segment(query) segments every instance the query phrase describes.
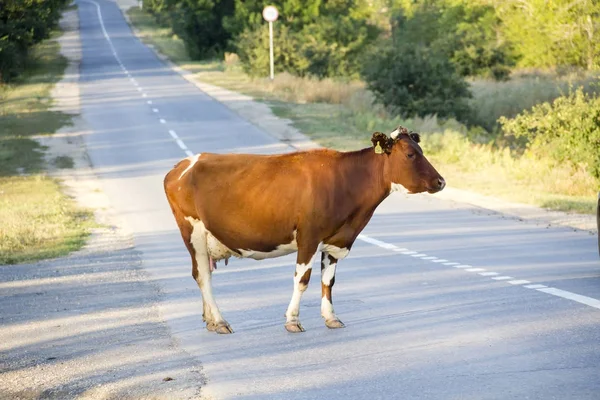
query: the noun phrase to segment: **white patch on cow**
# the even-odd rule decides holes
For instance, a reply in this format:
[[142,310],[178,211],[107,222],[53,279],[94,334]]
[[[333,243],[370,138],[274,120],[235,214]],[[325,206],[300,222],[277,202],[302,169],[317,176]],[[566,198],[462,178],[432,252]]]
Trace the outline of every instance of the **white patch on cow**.
[[290,303],[286,312],[286,318],[287,322],[293,322],[298,320],[300,301],[303,293],[306,289],[306,286],[302,285],[300,282],[305,273],[312,268],[315,253],[307,264],[296,264],[296,272],[294,278],[294,288],[292,297]]
[[274,258],[290,254],[298,250],[297,240],[296,239],[297,232],[296,229],[293,233],[293,239],[290,243],[286,244],[281,244],[277,246],[275,250],[269,252],[265,252],[257,251],[249,249],[238,249],[239,254],[244,258],[251,258],[257,260],[261,260],[270,258]]
[[325,257],[323,261],[324,267],[321,272],[322,276],[322,283],[327,286],[331,286],[331,282],[335,275],[336,267],[336,263],[330,263],[329,257]]
[[222,243],[209,231],[205,227],[204,223],[191,217],[184,218],[193,226],[192,236],[191,240],[193,245],[196,246],[194,243],[194,236],[197,230],[203,232],[202,240],[205,240],[205,244],[208,254],[212,259],[216,261],[231,257],[232,256],[237,256],[234,252]]
[[397,183],[393,183],[392,181],[391,186],[390,193],[396,192],[400,192],[404,194],[406,194],[410,192],[402,185]]
[[397,129],[390,133],[390,135],[391,139],[396,139],[396,137],[397,137],[399,133],[399,129]]
[[190,238],[190,242],[195,251],[195,256],[198,267],[198,274],[197,283],[202,293],[203,301],[205,308],[207,322],[210,321],[216,324],[224,320],[217,305],[212,292],[211,275],[208,250],[207,245],[207,231],[203,222],[191,217],[184,217],[192,226],[192,232]]
[[349,248],[340,248],[336,246],[324,243],[321,246],[321,250],[326,252],[328,253],[335,258],[339,260],[343,259],[347,256],[349,252]]
[[323,318],[327,321],[328,320],[332,320],[337,319],[332,303],[324,296],[322,297],[321,308],[321,314]]
[[179,178],[179,180],[193,167],[198,160],[201,155],[200,153],[186,159],[190,161],[190,163],[186,169],[182,172]]

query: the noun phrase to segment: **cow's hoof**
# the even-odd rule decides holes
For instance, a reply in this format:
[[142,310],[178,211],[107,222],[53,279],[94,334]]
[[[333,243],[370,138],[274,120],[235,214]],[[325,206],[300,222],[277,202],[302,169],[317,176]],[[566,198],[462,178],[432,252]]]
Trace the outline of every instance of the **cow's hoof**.
[[301,322],[295,321],[297,322],[289,322],[285,324],[285,328],[288,332],[293,333],[297,333],[304,332],[305,330],[300,323]]
[[226,322],[219,322],[221,323],[217,324],[215,331],[219,334],[229,334],[233,333],[233,331],[229,324]]
[[328,328],[333,329],[345,328],[345,324],[337,318],[335,319],[326,320],[325,323]]
[[206,328],[208,331],[215,332],[219,334],[228,334],[233,333],[233,331],[229,324],[225,321],[223,321],[216,324],[212,322],[206,324]]

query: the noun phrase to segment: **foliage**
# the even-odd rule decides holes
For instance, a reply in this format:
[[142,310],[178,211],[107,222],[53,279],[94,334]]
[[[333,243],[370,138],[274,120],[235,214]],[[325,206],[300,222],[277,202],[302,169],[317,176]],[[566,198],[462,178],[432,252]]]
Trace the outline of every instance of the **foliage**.
[[0,5],[0,83],[9,81],[18,75],[19,71],[23,70],[27,59],[28,51],[33,45],[48,37],[52,29],[59,20],[61,11],[67,0],[1,0]]
[[528,141],[528,151],[537,156],[548,156],[560,163],[566,162],[582,166],[588,170],[595,177],[600,179],[600,97],[587,95],[580,88],[568,95],[557,98],[551,103],[544,103],[533,107],[531,111],[525,111],[513,119],[499,118],[505,135],[513,135],[517,137],[525,137]]
[[457,74],[452,64],[445,57],[426,48],[408,45],[396,46],[382,49],[372,56],[364,71],[364,77],[370,90],[374,93],[377,99],[389,109],[406,117],[436,115],[443,118],[453,117],[464,122],[468,117],[469,111],[467,100],[471,96],[466,81]]
[[423,46],[446,56],[454,65],[458,73],[463,76],[483,76],[504,79],[508,76],[510,67],[514,64],[514,59],[511,54],[510,46],[499,37],[499,21],[493,7],[474,2],[443,0],[445,1],[423,0],[417,2],[407,3],[395,10],[392,19],[393,39],[398,43],[409,43],[415,46]]
[[[380,30],[368,22],[369,9],[361,2],[354,0],[325,1],[317,10],[318,18],[314,17],[314,10],[308,13],[304,12],[293,18],[288,15],[283,17],[283,21],[290,18],[292,23],[274,23],[275,38],[274,49],[275,63],[278,69],[301,76],[330,77],[334,76],[347,77],[357,77],[359,73],[361,56],[367,47],[376,40]],[[251,26],[241,33],[235,45],[245,71],[254,76],[265,75],[268,70],[269,55],[268,50],[268,34],[265,23],[260,25]],[[287,2],[282,9],[293,8]],[[252,13],[251,18],[257,14]]]
[[582,67],[589,70],[600,68],[600,3],[596,0],[581,0],[577,1],[567,0],[490,0],[502,22],[502,30],[504,38],[514,44],[515,51],[520,55],[519,65],[526,67],[552,67],[566,65]]
[[230,33],[224,28],[223,19],[233,14],[234,0],[145,0],[144,9],[155,15],[158,21],[171,27],[174,33],[184,41],[187,51],[192,59],[205,59],[213,57],[224,52],[231,37]]

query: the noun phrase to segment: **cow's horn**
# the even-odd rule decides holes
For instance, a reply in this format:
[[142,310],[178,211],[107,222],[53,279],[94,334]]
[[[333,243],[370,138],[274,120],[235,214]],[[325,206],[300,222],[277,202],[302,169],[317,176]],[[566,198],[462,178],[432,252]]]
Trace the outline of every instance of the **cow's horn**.
[[398,127],[397,129],[396,129],[392,132],[391,132],[390,136],[392,139],[396,139],[396,138],[400,132]]

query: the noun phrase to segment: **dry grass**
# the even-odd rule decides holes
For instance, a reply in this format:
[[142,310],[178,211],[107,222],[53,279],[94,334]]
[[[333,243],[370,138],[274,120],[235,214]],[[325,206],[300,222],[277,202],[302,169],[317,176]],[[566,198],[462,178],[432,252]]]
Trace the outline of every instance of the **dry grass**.
[[82,246],[91,224],[91,213],[78,209],[69,198],[62,194],[58,183],[44,175],[43,148],[31,137],[35,135],[50,134],[71,120],[67,115],[49,110],[51,103],[50,90],[60,78],[66,65],[65,61],[58,53],[58,44],[51,40],[42,43],[33,50],[28,69],[15,84],[0,88],[0,265],[22,262],[63,255]]
[[503,116],[511,118],[523,111],[543,102],[549,102],[562,95],[568,93],[570,89],[582,86],[586,92],[600,92],[599,79],[600,75],[596,73],[582,72],[573,72],[559,75],[555,72],[548,72],[533,70],[522,70],[513,74],[511,80],[503,82],[488,80],[471,80],[471,90],[473,94],[471,105],[473,112],[472,123],[483,127],[490,131],[496,129],[498,117]]

